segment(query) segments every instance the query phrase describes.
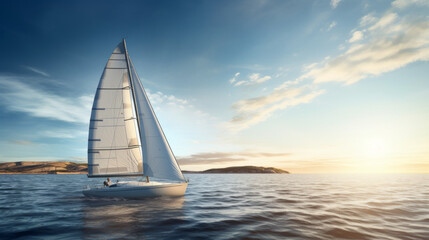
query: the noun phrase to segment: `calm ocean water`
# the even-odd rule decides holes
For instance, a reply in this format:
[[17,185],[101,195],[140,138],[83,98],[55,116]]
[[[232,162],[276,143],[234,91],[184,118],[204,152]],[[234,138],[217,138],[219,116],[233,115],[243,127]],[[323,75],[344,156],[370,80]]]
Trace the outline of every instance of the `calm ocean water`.
[[429,175],[302,175],[298,174],[284,175],[242,174],[189,174],[190,182],[185,196],[181,198],[162,198],[142,200],[100,199],[85,199],[81,193],[82,188],[92,180],[83,175],[0,175],[0,239],[195,239],[378,239],[429,239]]

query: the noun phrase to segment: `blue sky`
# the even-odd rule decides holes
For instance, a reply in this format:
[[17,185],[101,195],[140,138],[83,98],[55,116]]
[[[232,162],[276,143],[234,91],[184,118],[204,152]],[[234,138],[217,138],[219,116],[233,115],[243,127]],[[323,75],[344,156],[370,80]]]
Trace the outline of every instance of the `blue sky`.
[[105,64],[111,52],[123,37],[127,37],[128,50],[143,83],[148,92],[167,137],[183,169],[195,170],[217,167],[244,165],[274,166],[297,172],[429,172],[429,83],[427,79],[429,72],[429,4],[425,1],[338,1],[72,1],[1,1],[0,6],[0,109],[0,161],[61,160],[85,162],[89,115],[95,90]]

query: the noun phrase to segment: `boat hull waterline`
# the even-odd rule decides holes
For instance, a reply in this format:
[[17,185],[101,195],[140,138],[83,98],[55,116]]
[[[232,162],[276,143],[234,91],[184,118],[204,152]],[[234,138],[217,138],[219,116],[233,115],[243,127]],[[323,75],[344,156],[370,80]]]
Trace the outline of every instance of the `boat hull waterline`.
[[188,183],[184,182],[185,183],[165,183],[153,185],[152,184],[142,185],[130,185],[128,184],[124,185],[120,185],[116,187],[103,187],[87,189],[83,190],[83,194],[87,197],[115,198],[138,199],[144,198],[166,196],[171,197],[175,197],[184,196]]

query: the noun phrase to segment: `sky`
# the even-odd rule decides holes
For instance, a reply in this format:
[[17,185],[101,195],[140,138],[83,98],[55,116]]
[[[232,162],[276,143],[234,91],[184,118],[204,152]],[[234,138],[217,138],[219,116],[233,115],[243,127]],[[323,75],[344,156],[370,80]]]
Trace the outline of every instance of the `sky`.
[[249,165],[281,168],[296,173],[429,173],[429,2],[418,0],[373,1],[327,0],[266,1],[260,0],[178,1],[27,1],[0,1],[0,162],[15,161],[63,161],[86,162],[88,130],[91,106],[98,82],[108,58],[122,38],[126,38],[129,54],[153,105],[163,130],[182,169],[191,170]]

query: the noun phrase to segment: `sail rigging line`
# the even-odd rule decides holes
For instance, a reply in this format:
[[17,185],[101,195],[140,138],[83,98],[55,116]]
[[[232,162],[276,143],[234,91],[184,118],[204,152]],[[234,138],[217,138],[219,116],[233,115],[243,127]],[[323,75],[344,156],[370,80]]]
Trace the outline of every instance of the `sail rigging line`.
[[[107,163],[107,168],[104,169],[106,169],[105,172],[107,174],[109,169],[110,159],[112,153],[112,149],[110,149],[108,157],[109,157]],[[111,146],[113,146],[113,142],[117,139],[115,139],[117,128],[114,128],[113,133],[113,137],[111,142]],[[116,102],[118,101],[118,97],[121,96],[122,96],[122,103],[124,99],[123,94],[121,95],[116,95],[116,97],[114,101],[114,106],[116,106]],[[119,116],[116,118],[116,122],[113,123],[116,125],[117,125],[119,120]],[[117,169],[118,167],[118,161],[117,157],[115,157],[116,163]],[[119,114],[120,116],[121,111],[118,111],[118,116]]]
[[[135,69],[131,59],[129,59],[130,62],[139,81],[138,82],[140,85],[147,100],[148,100],[147,102],[153,115],[156,122],[160,128],[162,136],[166,140],[168,147],[169,148],[179,169],[181,174],[184,181],[187,182],[187,181],[183,175],[182,171],[179,164],[178,163],[174,153],[165,135],[161,125],[159,122],[155,112],[154,111],[152,105],[147,96],[147,94],[141,82],[137,72]],[[127,52],[126,48],[125,47],[125,52]],[[137,109],[136,110],[137,112]]]
[[97,128],[91,128],[94,129],[105,127],[113,127],[126,126],[124,125],[106,125],[102,126],[98,126]]
[[[91,175],[110,174],[131,174],[140,172],[142,163],[141,148],[139,144],[137,135],[137,123],[129,118],[135,117],[135,109],[129,106],[134,102],[131,97],[129,73],[127,72],[124,46],[121,42],[114,51],[117,54],[111,55],[105,67],[97,88],[96,96],[94,99],[90,121],[88,143],[88,163],[97,165],[91,165],[89,171]],[[113,61],[110,60],[117,59]]]
[[[107,174],[109,170],[110,162],[116,160],[116,167],[119,168],[119,161],[115,154],[114,160],[111,156],[115,150],[121,150],[132,149],[136,147],[121,148],[121,149],[116,148],[116,149],[112,148],[113,144],[116,140],[115,135],[119,129],[114,127],[113,132],[113,137],[111,141],[110,148],[108,149],[101,149],[97,151],[103,150],[107,150],[109,151],[107,159],[107,168],[105,168],[105,173]],[[120,98],[123,104],[125,98],[124,94],[124,90],[130,90],[129,86],[123,87],[123,82],[119,82],[120,85],[116,87],[112,87],[108,88],[98,87],[97,90],[117,90],[122,91],[121,93],[116,95],[114,99],[114,103],[113,106],[117,106],[116,105]],[[125,124],[119,124],[119,121],[123,120],[125,116],[120,116],[124,114],[124,108],[108,108],[113,110],[117,110],[117,116],[109,117],[104,119],[110,119],[114,120],[113,124],[108,126],[99,126],[102,127],[111,127],[109,126],[116,127],[125,126]],[[109,59],[104,69],[117,69],[121,69],[125,70],[127,68],[113,67],[109,67],[109,61],[114,59]],[[129,133],[125,132],[126,139],[128,139],[128,134]],[[123,61],[126,59],[118,59],[117,60]],[[136,162],[135,155],[133,161]],[[126,54],[122,53],[116,53],[119,54]],[[129,155],[128,151],[126,155]],[[137,164],[138,166],[138,161]]]
[[103,90],[126,90],[130,88],[128,87],[124,87],[122,88],[98,88],[96,89]]
[[[128,53],[126,45],[125,38],[122,38],[123,42],[125,55],[125,59],[127,67],[128,72],[131,96],[132,96],[133,103],[136,117],[137,125],[139,133],[137,137],[141,147],[141,129],[138,110],[136,103],[135,95],[132,78],[131,70],[129,64],[130,59]],[[143,165],[143,161],[145,161],[145,159],[143,157],[143,149],[141,153],[142,155],[142,167]],[[144,172],[144,170],[141,171]]]
[[137,148],[141,146],[139,145],[135,145],[131,146],[125,147],[107,148],[97,148],[87,150],[89,151],[102,151],[106,150],[104,151],[117,150],[127,150]]
[[112,174],[105,174],[89,175],[86,177],[90,178],[94,178],[111,177],[136,177],[143,176],[145,175],[138,173],[140,174],[116,174],[110,173]]

